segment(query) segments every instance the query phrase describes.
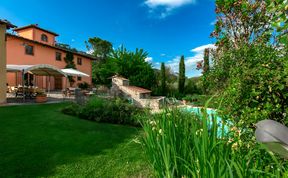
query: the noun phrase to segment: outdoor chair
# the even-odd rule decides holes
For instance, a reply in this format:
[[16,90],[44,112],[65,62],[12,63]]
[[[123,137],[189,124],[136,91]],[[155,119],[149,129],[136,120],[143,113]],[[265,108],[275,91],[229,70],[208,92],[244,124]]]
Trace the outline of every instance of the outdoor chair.
[[23,87],[18,87],[16,90],[15,94],[16,98],[20,96],[22,97],[26,96],[25,95]]

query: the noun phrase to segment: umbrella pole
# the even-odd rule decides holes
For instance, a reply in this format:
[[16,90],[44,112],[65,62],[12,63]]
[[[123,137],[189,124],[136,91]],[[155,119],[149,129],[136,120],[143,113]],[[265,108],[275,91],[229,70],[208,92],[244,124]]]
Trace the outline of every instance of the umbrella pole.
[[22,88],[23,92],[22,90],[23,94],[23,103],[25,103],[25,94],[24,81],[24,68],[22,71]]
[[50,95],[50,76],[48,76],[48,95]]

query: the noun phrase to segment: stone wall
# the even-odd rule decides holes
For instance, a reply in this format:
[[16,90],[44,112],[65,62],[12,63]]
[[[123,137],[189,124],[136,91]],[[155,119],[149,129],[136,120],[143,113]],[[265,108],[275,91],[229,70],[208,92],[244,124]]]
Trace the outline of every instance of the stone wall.
[[118,96],[122,96],[129,99],[132,99],[134,104],[139,107],[144,108],[149,108],[154,111],[157,111],[161,109],[164,103],[164,97],[151,97],[150,94],[146,93],[142,93],[129,89],[129,80],[124,80],[120,78],[112,78],[112,86],[110,90],[110,94],[115,97]]

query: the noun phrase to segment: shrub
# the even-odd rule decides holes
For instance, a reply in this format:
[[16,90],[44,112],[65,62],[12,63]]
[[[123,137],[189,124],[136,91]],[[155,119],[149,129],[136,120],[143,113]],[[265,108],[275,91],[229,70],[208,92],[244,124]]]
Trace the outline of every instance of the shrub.
[[84,83],[79,83],[78,86],[79,88],[84,90],[89,88],[89,84],[86,82],[82,82]]
[[63,113],[77,116],[81,118],[98,122],[103,122],[117,124],[122,124],[136,126],[140,126],[140,124],[136,118],[137,117],[133,117],[138,114],[143,112],[143,110],[136,107],[130,104],[126,101],[121,99],[113,99],[109,100],[97,97],[93,97],[90,99],[83,105],[70,104],[62,110]]
[[143,118],[143,126],[145,133],[143,140],[144,148],[157,177],[212,177],[266,177],[281,177],[284,173],[283,166],[277,161],[275,157],[269,154],[257,146],[249,149],[240,149],[241,141],[237,135],[241,134],[237,131],[229,132],[229,136],[222,134],[222,136],[217,135],[217,130],[222,128],[218,128],[214,119],[212,126],[208,127],[210,122],[205,111],[201,116],[192,115],[191,113],[185,113],[178,110],[166,110],[164,113],[154,115],[152,118]]
[[65,114],[75,116],[77,116],[79,111],[79,105],[78,105],[74,103],[71,103],[66,106],[67,107],[62,108],[62,109],[61,111]]

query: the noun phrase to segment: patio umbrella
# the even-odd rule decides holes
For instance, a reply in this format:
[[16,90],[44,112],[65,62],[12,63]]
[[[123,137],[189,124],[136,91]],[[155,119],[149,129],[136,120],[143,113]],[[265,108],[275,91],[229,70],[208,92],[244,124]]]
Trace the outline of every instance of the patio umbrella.
[[62,69],[60,70],[68,76],[72,76],[83,77],[89,77],[89,75],[80,71],[76,70],[77,69],[68,68],[66,69]]

